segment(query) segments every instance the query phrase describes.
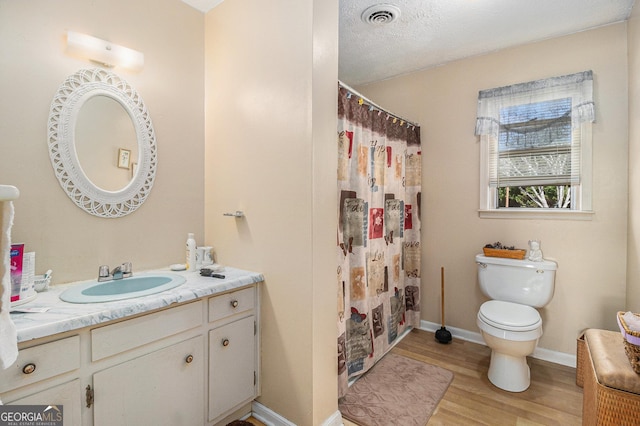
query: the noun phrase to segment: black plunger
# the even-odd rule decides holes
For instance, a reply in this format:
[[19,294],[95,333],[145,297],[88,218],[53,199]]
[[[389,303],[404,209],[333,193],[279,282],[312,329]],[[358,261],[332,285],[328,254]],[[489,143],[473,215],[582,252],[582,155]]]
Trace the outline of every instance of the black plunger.
[[435,339],[440,343],[445,344],[452,342],[452,336],[450,332],[445,328],[444,301],[444,267],[441,267],[441,325],[442,325],[440,329],[436,331],[435,335]]

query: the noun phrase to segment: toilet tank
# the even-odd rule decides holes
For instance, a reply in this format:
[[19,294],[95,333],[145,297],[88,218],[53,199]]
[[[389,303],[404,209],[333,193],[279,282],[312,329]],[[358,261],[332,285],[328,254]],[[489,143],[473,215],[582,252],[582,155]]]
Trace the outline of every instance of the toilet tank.
[[553,296],[555,287],[555,275],[557,267],[556,262],[545,260],[538,262],[504,258],[490,257],[478,254],[476,258],[479,284],[483,294],[492,299],[518,303],[538,308],[545,306],[550,302]]

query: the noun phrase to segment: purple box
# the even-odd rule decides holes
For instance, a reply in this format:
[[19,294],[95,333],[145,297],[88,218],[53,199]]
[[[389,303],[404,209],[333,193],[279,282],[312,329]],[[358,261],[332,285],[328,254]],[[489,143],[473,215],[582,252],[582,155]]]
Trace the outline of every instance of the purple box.
[[19,300],[22,281],[23,254],[24,252],[24,244],[11,244],[10,257],[11,279],[11,294],[10,301],[14,302]]

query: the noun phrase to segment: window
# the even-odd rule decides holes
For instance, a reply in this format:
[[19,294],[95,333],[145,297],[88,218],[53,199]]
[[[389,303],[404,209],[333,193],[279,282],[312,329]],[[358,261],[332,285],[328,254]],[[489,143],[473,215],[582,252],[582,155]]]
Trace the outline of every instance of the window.
[[592,71],[481,91],[479,95],[476,134],[480,136],[481,145],[480,214],[497,211],[515,213],[582,212],[591,210],[591,124],[594,120],[594,106],[592,98]]

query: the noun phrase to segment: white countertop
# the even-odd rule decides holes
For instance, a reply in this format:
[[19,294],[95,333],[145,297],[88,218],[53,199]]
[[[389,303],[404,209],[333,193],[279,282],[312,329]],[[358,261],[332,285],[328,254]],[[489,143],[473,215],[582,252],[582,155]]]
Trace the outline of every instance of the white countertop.
[[[171,305],[221,293],[264,281],[263,274],[227,267],[221,273],[225,275],[224,279],[200,276],[198,272],[171,272],[185,277],[186,281],[183,285],[163,292],[147,296],[110,302],[79,304],[65,302],[59,299],[59,295],[70,286],[81,284],[86,281],[68,284],[51,286],[47,291],[39,293],[33,301],[13,308],[10,316],[17,328],[18,343],[99,324],[118,319],[166,307]],[[46,312],[18,312],[22,309],[27,310],[46,309]],[[144,272],[170,272],[167,270],[154,270]]]

